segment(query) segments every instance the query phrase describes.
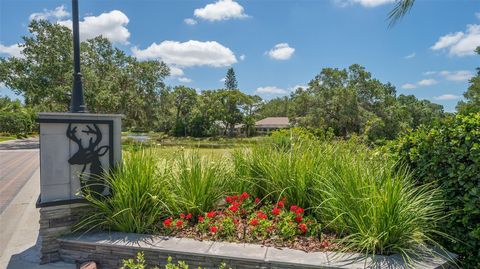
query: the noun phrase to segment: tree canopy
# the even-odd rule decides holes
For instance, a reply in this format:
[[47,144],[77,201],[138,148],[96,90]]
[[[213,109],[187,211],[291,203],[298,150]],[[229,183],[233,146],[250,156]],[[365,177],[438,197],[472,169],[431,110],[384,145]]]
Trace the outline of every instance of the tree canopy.
[[[165,85],[164,78],[169,75],[169,67],[162,62],[154,60],[140,61],[112,45],[108,39],[100,36],[81,42],[81,53],[82,71],[87,109],[94,113],[120,113],[125,115],[123,124],[126,129],[144,131],[160,131],[179,136],[233,135],[235,127],[241,125],[247,134],[251,134],[256,120],[266,117],[289,117],[294,124],[307,127],[332,130],[338,137],[348,137],[352,135],[363,135],[372,141],[392,139],[405,130],[430,123],[444,114],[442,106],[423,100],[419,100],[413,95],[397,95],[394,86],[389,83],[383,83],[376,79],[362,66],[355,64],[346,69],[324,68],[309,83],[307,87],[297,89],[288,96],[276,98],[266,101],[258,96],[246,94],[239,89],[234,69],[230,67],[225,76],[225,89],[212,89],[199,92],[183,85],[172,87]],[[32,20],[29,26],[30,35],[23,37],[23,57],[0,58],[0,81],[16,93],[23,96],[25,106],[36,111],[68,111],[72,84],[72,48],[71,31],[66,27],[43,20]],[[467,100],[478,107],[478,75],[466,95]]]

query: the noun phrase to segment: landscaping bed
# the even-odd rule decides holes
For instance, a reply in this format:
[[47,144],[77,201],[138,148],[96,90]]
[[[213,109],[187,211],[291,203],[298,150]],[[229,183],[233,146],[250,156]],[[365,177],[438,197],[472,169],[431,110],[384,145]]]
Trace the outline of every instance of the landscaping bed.
[[[124,153],[123,163],[114,171],[104,176],[103,180],[113,193],[106,197],[84,190],[84,197],[93,205],[93,210],[78,226],[78,230],[100,230],[179,237],[220,242],[261,244],[266,247],[285,248],[314,253],[334,251],[344,253],[360,253],[364,255],[399,255],[406,264],[421,256],[446,257],[447,252],[437,241],[446,235],[438,232],[438,226],[443,217],[444,203],[439,194],[439,189],[428,185],[420,186],[411,177],[410,172],[380,150],[369,148],[355,140],[345,141],[327,141],[316,139],[298,130],[290,130],[272,134],[264,143],[234,150],[228,156],[222,155],[206,156],[194,151],[180,151],[168,154],[153,147],[136,149]],[[433,254],[432,248],[440,249]]]
[[210,211],[196,218],[190,213],[181,213],[176,216],[171,216],[164,219],[159,229],[163,234],[202,240],[218,240],[234,242],[255,243],[275,247],[296,249],[308,252],[315,251],[331,251],[340,249],[337,236],[333,233],[323,233],[320,224],[312,216],[305,216],[305,210],[297,205],[287,206],[286,197],[274,204],[265,203],[258,197],[252,198],[247,192],[238,195],[226,196],[222,210]]

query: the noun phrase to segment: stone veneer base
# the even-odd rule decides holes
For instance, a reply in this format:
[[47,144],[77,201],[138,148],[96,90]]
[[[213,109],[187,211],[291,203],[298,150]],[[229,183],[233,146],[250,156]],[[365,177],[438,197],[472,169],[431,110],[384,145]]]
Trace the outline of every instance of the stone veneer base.
[[74,226],[77,223],[92,209],[88,204],[69,204],[67,205],[62,205],[40,208],[40,220],[39,239],[40,261],[41,264],[55,262],[60,260],[59,249],[60,245],[57,239],[61,236],[67,234],[71,234]]
[[[194,239],[111,232],[113,233],[100,232],[81,235],[68,235],[58,239],[60,246],[59,254],[61,259],[67,262],[81,262],[93,260],[100,264],[101,268],[113,268],[118,269],[122,264],[122,259],[133,258],[138,251],[143,251],[148,264],[160,266],[166,263],[167,257],[171,256],[176,261],[185,261],[192,268],[199,266],[210,268],[216,268],[220,263],[225,262],[228,268],[311,268],[337,269],[341,268],[358,269],[362,268],[391,269],[407,268],[400,256],[396,255],[386,256],[366,256],[358,254],[351,254],[328,252],[313,252],[307,253],[299,250],[281,249],[252,244],[200,241]],[[453,268],[443,259],[426,257],[416,263],[414,268],[428,269]]]

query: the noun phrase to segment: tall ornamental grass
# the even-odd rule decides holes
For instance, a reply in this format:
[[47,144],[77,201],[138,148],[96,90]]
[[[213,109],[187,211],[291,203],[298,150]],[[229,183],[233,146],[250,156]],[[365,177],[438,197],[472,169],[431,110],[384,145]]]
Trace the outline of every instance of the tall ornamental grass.
[[155,155],[152,150],[140,150],[123,154],[123,163],[112,173],[105,174],[103,178],[104,182],[111,190],[111,194],[106,197],[99,196],[86,190],[85,198],[92,204],[95,210],[92,214],[80,223],[79,228],[100,228],[126,232],[144,233],[155,232],[155,225],[158,221],[169,209],[168,205],[172,203],[170,192],[167,187],[168,173],[165,167]]
[[230,188],[232,181],[230,177],[230,164],[227,160],[221,159],[215,159],[202,156],[197,152],[190,153],[181,151],[171,161],[167,163],[169,172],[168,183],[169,190],[173,199],[171,205],[178,212],[188,212],[197,215],[206,212],[215,208],[221,198],[225,196]]
[[386,254],[399,253],[407,260],[420,253],[427,254],[428,250],[427,246],[438,246],[432,238],[436,235],[444,236],[435,229],[442,216],[443,202],[439,197],[438,189],[427,186],[416,186],[406,169],[395,169],[396,165],[392,160],[367,147],[354,142],[343,142],[297,141],[288,147],[271,144],[260,145],[234,153],[234,161],[236,176],[244,183],[239,186],[260,196],[267,194],[274,201],[286,196],[289,203],[302,205],[321,222],[326,231],[332,231],[339,235],[345,251],[357,251],[369,254]]
[[161,219],[169,215],[188,212],[197,215],[204,213],[215,208],[221,198],[225,196],[234,183],[229,176],[231,165],[226,160],[214,159],[202,156],[197,152],[178,151],[172,156],[164,156],[160,154],[153,148],[139,148],[134,151],[124,152],[122,165],[115,170],[103,176],[104,183],[112,190],[111,195],[104,197],[84,189],[85,197],[93,206],[95,211],[78,225],[78,229],[90,229],[97,228],[108,229],[125,232],[148,233],[156,232]]

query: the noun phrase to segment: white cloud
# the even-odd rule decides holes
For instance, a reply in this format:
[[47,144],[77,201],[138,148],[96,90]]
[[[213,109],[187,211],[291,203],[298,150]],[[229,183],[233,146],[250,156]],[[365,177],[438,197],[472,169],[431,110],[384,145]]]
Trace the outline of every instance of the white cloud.
[[194,15],[199,18],[206,20],[213,21],[217,21],[233,19],[239,19],[248,17],[248,15],[244,13],[244,9],[241,5],[236,2],[232,0],[220,0],[214,3],[208,4],[205,7],[194,10]]
[[234,54],[230,49],[215,41],[203,41],[190,40],[185,42],[171,41],[167,40],[160,43],[159,44],[153,43],[145,49],[139,49],[133,46],[132,51],[133,55],[139,59],[159,59],[168,64],[181,67],[200,66],[207,66],[220,67],[229,66],[237,62],[236,56]]
[[173,66],[169,66],[170,72],[170,76],[175,77],[179,77],[184,75],[184,74],[183,70],[177,67]]
[[21,52],[22,52],[23,48],[22,48],[17,44],[13,44],[9,46],[7,45],[0,44],[0,54],[4,54],[10,56],[16,57],[18,58],[22,58],[23,56]]
[[413,89],[417,88],[418,87],[414,84],[410,83],[405,83],[407,84],[404,84],[400,87],[403,89],[408,89],[406,90]]
[[427,71],[423,73],[423,75],[428,76],[429,76],[433,75],[437,73],[436,71]]
[[177,79],[179,80],[178,81],[182,82],[183,83],[189,83],[193,81],[189,78],[185,77],[181,77]]
[[[80,36],[81,40],[91,39],[97,36],[101,35],[110,40],[111,42],[118,43],[128,44],[128,40],[130,36],[129,30],[125,27],[129,22],[129,18],[122,12],[118,10],[114,10],[107,13],[103,13],[98,16],[90,16],[84,17],[84,20],[80,22]],[[58,23],[67,27],[71,29],[72,21],[70,20],[66,20],[64,21],[59,21]]]
[[191,18],[186,18],[185,20],[184,18],[184,23],[188,25],[196,25],[197,23],[197,21]]
[[262,94],[278,94],[276,95],[286,94],[289,92],[285,90],[277,87],[275,86],[267,86],[265,87],[258,87],[255,92],[255,93]]
[[470,79],[473,75],[473,73],[467,70],[461,70],[457,71],[443,71],[439,72],[439,75],[443,76],[446,79],[452,81],[466,81]]
[[435,79],[423,79],[425,80],[420,80],[417,84],[421,86],[429,86],[434,85],[438,83]]
[[226,81],[226,78],[224,77],[219,80],[219,81],[223,83]]
[[445,95],[442,95],[438,96],[432,98],[435,100],[441,100],[441,101],[456,100],[461,99],[461,96],[450,94],[443,94]]
[[406,59],[411,59],[415,57],[416,55],[416,53],[412,53],[404,57]]
[[444,50],[448,51],[449,55],[454,56],[460,56],[475,55],[475,50],[477,46],[480,46],[480,24],[471,24],[467,26],[467,31],[463,32],[450,33],[439,38],[437,42],[430,48],[433,50]]
[[243,60],[247,59],[246,58],[245,54],[241,54],[243,55],[240,55],[239,59],[243,61]]
[[281,60],[287,60],[291,58],[295,51],[295,49],[289,46],[288,43],[280,43],[276,45],[269,51],[267,53],[272,59]]
[[71,14],[70,13],[66,11],[64,5],[62,5],[57,7],[53,10],[44,9],[43,12],[32,13],[29,17],[29,20],[47,20],[51,18],[58,19],[64,18],[69,16]]
[[479,20],[480,18],[480,12],[476,12],[475,15]]
[[342,7],[344,7],[356,4],[360,4],[361,6],[370,8],[375,7],[382,5],[392,3],[396,1],[394,0],[334,0],[334,2],[338,5]]

